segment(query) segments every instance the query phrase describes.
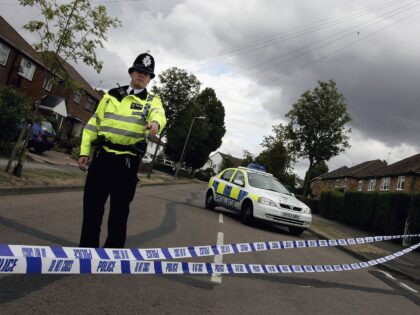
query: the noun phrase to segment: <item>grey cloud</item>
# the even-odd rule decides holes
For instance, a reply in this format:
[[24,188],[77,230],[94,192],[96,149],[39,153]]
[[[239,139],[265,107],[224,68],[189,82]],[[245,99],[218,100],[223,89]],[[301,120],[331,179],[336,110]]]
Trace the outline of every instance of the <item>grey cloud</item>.
[[[137,2],[125,1],[107,4],[109,14],[120,17],[124,28],[110,31],[107,45],[114,50],[102,51],[98,54],[104,61],[104,70],[99,76],[83,68],[83,73],[92,84],[102,79],[104,86],[113,86],[115,78],[125,78],[126,68],[140,51],[150,49],[156,53],[158,71],[162,71],[164,66],[180,66],[187,62],[205,69],[222,66],[226,67],[235,78],[246,78],[255,82],[255,88],[242,93],[263,103],[263,107],[276,120],[284,120],[284,115],[299,98],[304,91],[315,87],[318,80],[335,80],[339,89],[346,98],[348,109],[353,118],[350,126],[366,139],[376,140],[392,148],[403,142],[418,149],[418,123],[420,116],[420,105],[412,107],[420,92],[419,64],[418,59],[420,47],[415,41],[419,30],[415,17],[364,39],[354,45],[344,48],[336,53],[331,52],[358,40],[370,32],[390,25],[395,18],[385,21],[383,17],[380,22],[370,29],[354,28],[344,40],[335,42],[330,46],[306,49],[310,53],[304,54],[298,48],[364,22],[375,21],[375,17],[393,9],[373,10],[368,14],[355,14],[344,23],[332,24],[322,29],[311,28],[304,36],[292,36],[286,41],[280,36],[286,33],[290,34],[309,26],[326,22],[331,18],[343,17],[369,6],[382,6],[395,4],[395,8],[415,2],[406,1],[402,2],[373,0],[367,1],[327,0],[311,1],[282,1],[268,0],[243,3],[243,1],[145,0]],[[3,16],[18,30],[32,16],[29,10],[18,7],[1,7]],[[272,90],[273,100],[262,100],[257,96],[267,89]],[[293,60],[288,59],[299,54],[303,54]],[[203,68],[202,60],[208,62]],[[281,58],[276,58],[287,53],[291,53]],[[252,51],[250,47],[261,47]]]

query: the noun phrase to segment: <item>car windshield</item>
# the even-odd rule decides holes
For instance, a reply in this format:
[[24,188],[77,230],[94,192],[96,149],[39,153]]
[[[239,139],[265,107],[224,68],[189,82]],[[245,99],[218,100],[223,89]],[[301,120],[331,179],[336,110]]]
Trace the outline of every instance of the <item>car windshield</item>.
[[286,187],[273,177],[266,176],[251,172],[247,172],[248,176],[248,179],[250,186],[261,189],[273,191],[285,194],[291,195],[291,194],[287,189]]
[[42,121],[41,124],[42,126],[42,130],[46,131],[50,133],[53,133],[53,128],[51,123],[47,121]]

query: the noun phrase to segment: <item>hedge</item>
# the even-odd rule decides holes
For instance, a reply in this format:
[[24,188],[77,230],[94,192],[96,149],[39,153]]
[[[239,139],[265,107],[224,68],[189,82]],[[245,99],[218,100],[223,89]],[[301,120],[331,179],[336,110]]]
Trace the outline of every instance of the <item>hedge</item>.
[[321,217],[322,216],[332,220],[337,220],[350,226],[366,230],[379,235],[396,235],[403,234],[407,217],[409,217],[409,233],[420,233],[420,194],[394,193],[373,193],[351,192],[342,193],[334,192],[322,192],[319,204]]
[[322,192],[321,194],[320,207],[320,214],[325,217],[332,220],[336,220],[340,217],[343,210],[343,193],[339,192]]
[[315,214],[319,214],[320,202],[320,200],[318,199],[308,198],[300,195],[296,195],[295,197],[304,203],[311,209],[311,213]]

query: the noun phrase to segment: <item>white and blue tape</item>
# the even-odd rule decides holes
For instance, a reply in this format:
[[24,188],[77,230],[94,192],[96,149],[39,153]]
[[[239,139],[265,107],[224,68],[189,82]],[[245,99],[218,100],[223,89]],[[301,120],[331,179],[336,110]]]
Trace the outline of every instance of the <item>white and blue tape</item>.
[[127,249],[91,248],[45,246],[7,245],[0,245],[0,256],[9,257],[37,257],[57,259],[93,259],[102,260],[106,259],[121,260],[134,260],[138,261],[151,260],[168,260],[219,255],[223,255],[252,252],[261,251],[303,248],[346,246],[391,240],[400,239],[404,237],[420,237],[420,234],[411,234],[409,235],[379,236],[355,238],[326,240],[304,240],[260,242],[219,245],[162,248],[153,248],[141,249],[137,248]]
[[142,261],[107,259],[66,259],[38,257],[11,257],[0,256],[0,273],[27,274],[239,274],[250,273],[254,274],[271,273],[301,273],[345,271],[362,269],[387,262],[410,252],[420,247],[420,242],[406,249],[384,257],[363,262],[348,264],[326,265],[272,265],[250,264],[228,264],[206,263],[182,262],[154,261]]
[[181,262],[157,261],[164,259],[168,260],[173,259],[199,257],[261,251],[300,248],[326,247],[355,245],[397,239],[405,237],[420,237],[420,233],[409,235],[380,236],[331,240],[306,240],[242,243],[237,244],[165,248],[133,249],[79,248],[74,247],[7,245],[0,245],[0,273],[41,274],[175,274],[215,274],[258,273],[292,273],[342,271],[360,269],[387,262],[412,251],[420,247],[420,243],[388,256],[364,262],[338,265],[270,265],[246,264],[228,264]]

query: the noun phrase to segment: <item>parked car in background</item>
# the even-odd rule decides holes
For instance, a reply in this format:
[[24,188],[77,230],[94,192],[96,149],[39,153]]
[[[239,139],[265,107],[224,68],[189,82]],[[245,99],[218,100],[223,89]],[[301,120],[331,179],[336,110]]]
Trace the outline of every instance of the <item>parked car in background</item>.
[[32,148],[35,152],[40,153],[51,149],[55,144],[55,138],[56,134],[51,123],[47,121],[43,120],[39,122],[33,122],[32,129],[28,144],[28,149]]
[[213,209],[217,206],[221,206],[239,214],[242,222],[248,224],[254,219],[262,220],[271,223],[287,226],[291,234],[295,235],[299,235],[310,226],[312,219],[310,208],[305,204],[300,201],[281,183],[272,175],[263,171],[250,168],[239,167],[225,169],[217,175],[212,177],[209,181],[205,199],[205,205],[207,209]]

